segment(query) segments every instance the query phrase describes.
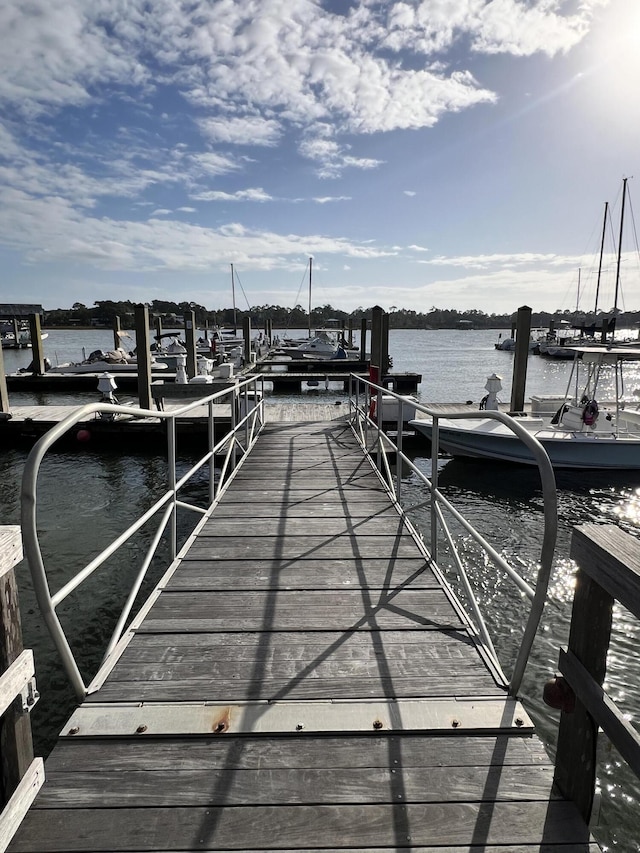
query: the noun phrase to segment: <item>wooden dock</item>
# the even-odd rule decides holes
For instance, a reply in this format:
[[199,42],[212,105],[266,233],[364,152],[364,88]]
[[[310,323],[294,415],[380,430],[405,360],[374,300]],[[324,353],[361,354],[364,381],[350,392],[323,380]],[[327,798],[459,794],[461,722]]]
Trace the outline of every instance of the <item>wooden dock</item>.
[[212,514],[206,517],[134,622],[114,667],[71,718],[46,764],[47,780],[9,849],[15,853],[30,851],[353,850],[363,852],[384,849],[447,853],[471,851],[573,853],[598,850],[574,805],[552,790],[553,768],[520,703],[507,697],[500,679],[475,643],[461,607],[440,582],[423,549],[406,526],[345,422],[269,424]]

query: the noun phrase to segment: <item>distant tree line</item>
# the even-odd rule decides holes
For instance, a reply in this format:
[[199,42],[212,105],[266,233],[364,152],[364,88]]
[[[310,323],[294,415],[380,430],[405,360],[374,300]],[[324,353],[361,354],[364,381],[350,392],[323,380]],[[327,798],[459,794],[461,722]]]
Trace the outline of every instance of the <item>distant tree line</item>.
[[[212,311],[196,303],[155,300],[148,304],[150,316],[159,318],[167,328],[181,324],[184,315],[193,310],[198,326],[241,326],[244,317],[250,317],[253,328],[262,328],[269,319],[275,329],[300,329],[309,326],[309,314],[299,304],[293,308],[271,305],[254,306],[247,310],[228,308]],[[463,327],[495,329],[509,329],[515,322],[516,314],[487,314],[476,309],[462,311],[432,307],[423,313],[393,306],[388,311],[390,329],[437,329]],[[76,301],[70,309],[58,309],[45,311],[44,323],[47,327],[66,326],[113,328],[115,318],[119,316],[122,328],[133,328],[135,302],[96,301],[92,308]],[[583,326],[600,325],[603,319],[611,320],[611,312],[598,311],[597,314],[558,310],[553,313],[537,312],[532,314],[532,327],[547,328],[552,321],[557,326],[563,321],[577,327]],[[313,308],[310,317],[312,327],[320,327],[331,321],[336,325],[347,325],[350,320],[356,329],[363,318],[370,319],[372,308],[357,307],[353,312],[346,312],[329,305]],[[617,315],[616,323],[619,328],[640,325],[640,311],[628,311]]]

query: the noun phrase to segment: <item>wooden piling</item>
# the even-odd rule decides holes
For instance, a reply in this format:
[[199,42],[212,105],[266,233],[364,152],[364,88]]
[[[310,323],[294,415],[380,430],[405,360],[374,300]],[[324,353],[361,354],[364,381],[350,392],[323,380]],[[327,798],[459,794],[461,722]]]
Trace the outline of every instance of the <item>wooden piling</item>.
[[10,411],[8,392],[4,364],[4,360],[1,345],[0,348],[0,415],[8,415]]
[[138,381],[138,396],[140,408],[151,409],[152,405],[151,388],[151,361],[148,307],[144,304],[136,304],[135,309],[136,343]]
[[121,345],[121,321],[119,316],[115,316],[113,322],[113,331],[114,349],[118,349]]
[[[0,526],[0,672],[5,672],[23,651],[23,645],[17,586],[13,567],[22,559],[22,550],[19,526]],[[0,758],[2,774],[0,799],[3,807],[6,804],[33,760],[33,745],[29,715],[11,705],[3,716],[0,737]]]
[[193,378],[197,374],[196,335],[196,325],[195,312],[191,311],[184,314],[185,339],[186,343],[187,355],[186,372],[189,379]]
[[243,337],[244,341],[243,348],[244,364],[248,366],[251,362],[251,332],[252,330],[250,317],[243,317]]
[[367,322],[366,318],[361,318],[360,345],[360,357],[362,361],[366,360],[367,354],[366,350],[367,346]]
[[524,410],[524,403],[527,367],[527,363],[529,352],[529,345],[531,329],[531,319],[532,309],[526,306],[518,308],[516,331],[511,400],[510,407],[510,412],[520,412]]
[[41,331],[40,314],[34,313],[29,315],[30,335],[32,347],[32,373],[39,376],[43,375],[45,371],[43,349]]

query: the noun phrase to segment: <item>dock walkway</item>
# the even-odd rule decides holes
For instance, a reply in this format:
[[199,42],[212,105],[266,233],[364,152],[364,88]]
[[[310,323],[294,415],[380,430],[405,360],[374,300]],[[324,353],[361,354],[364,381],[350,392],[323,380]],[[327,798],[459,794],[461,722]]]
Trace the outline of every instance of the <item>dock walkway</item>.
[[477,851],[572,853],[597,850],[575,808],[552,792],[553,769],[520,704],[510,699],[475,644],[463,612],[432,570],[423,550],[404,523],[345,421],[269,424],[211,516],[205,519],[136,619],[113,669],[70,719],[46,765],[47,781],[9,849],[15,851],[355,850],[404,849],[450,853]]

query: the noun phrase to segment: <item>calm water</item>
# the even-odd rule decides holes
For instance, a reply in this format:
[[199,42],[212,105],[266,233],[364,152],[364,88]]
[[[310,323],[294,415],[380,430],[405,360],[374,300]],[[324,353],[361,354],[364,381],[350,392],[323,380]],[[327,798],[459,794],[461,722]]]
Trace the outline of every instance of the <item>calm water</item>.
[[[162,455],[125,456],[115,452],[98,454],[82,444],[75,451],[49,455],[42,470],[39,511],[42,551],[55,589],[128,525],[164,489],[167,468]],[[554,748],[558,716],[541,702],[543,684],[556,670],[559,646],[567,643],[575,568],[568,557],[572,526],[588,521],[613,522],[640,536],[640,471],[628,474],[558,473],[559,539],[545,618],[520,692],[551,754]],[[440,485],[455,504],[529,580],[534,581],[541,539],[541,495],[537,473],[528,469],[444,459],[440,463]],[[414,371],[423,374],[420,395],[424,402],[480,401],[487,376],[495,371],[503,377],[502,401],[510,398],[513,355],[493,349],[499,332],[475,331],[391,331],[390,346],[395,371]],[[73,595],[61,618],[86,677],[95,669],[144,548],[154,531],[145,531],[80,593]],[[33,714],[38,750],[45,754],[73,707],[73,698],[64,681],[36,607],[25,564],[18,571],[26,646],[34,647],[41,700]],[[603,845],[624,851],[640,851],[640,787],[601,735],[599,776],[602,793],[601,825],[593,830]],[[523,601],[510,584],[486,567],[468,540],[462,538],[462,553],[475,569],[473,581],[506,672],[510,672],[525,616]],[[608,690],[633,722],[640,718],[640,659],[637,654],[640,627],[624,610],[617,608],[607,678]],[[82,351],[113,348],[111,332],[50,332],[44,352],[53,363],[82,358]],[[19,523],[19,487],[25,453],[5,448],[0,453],[0,524]],[[564,394],[570,371],[569,364],[529,357],[527,394]],[[338,386],[304,391],[306,400],[324,402],[345,400]],[[28,351],[4,351],[7,373],[27,365],[31,357]],[[423,488],[413,475],[403,482],[406,503],[423,498]],[[12,402],[64,402],[60,395],[11,395]],[[191,499],[204,503],[207,490],[203,479],[191,486]],[[166,551],[154,564],[147,588],[156,580],[167,563]],[[179,519],[180,535],[185,538],[196,518],[186,512]],[[426,455],[416,457],[417,465],[429,474],[430,461]],[[84,403],[97,398],[97,393],[63,400]],[[627,395],[640,385],[640,373],[631,377]],[[419,516],[415,522],[426,532],[428,519]],[[181,460],[186,471],[189,459]]]

